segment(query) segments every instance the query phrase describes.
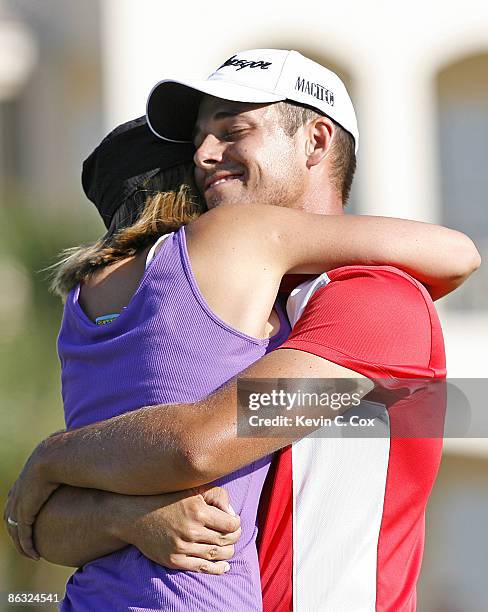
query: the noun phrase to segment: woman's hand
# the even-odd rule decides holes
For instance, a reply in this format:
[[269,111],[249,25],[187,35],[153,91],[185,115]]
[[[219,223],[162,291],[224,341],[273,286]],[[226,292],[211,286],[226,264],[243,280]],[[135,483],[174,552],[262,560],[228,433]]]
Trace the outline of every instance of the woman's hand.
[[153,561],[170,569],[209,573],[219,575],[228,571],[230,567],[227,562],[234,554],[234,545],[241,535],[240,520],[229,505],[228,494],[224,488],[208,486],[186,491],[156,496],[119,496],[117,519],[114,523],[114,535],[122,540],[135,546],[147,557]]
[[60,484],[51,482],[46,479],[43,469],[41,445],[39,445],[30,456],[17,480],[9,491],[4,513],[4,518],[8,532],[19,553],[35,560],[40,558],[35,548],[32,535],[34,522],[41,508],[50,496]]
[[136,547],[147,557],[153,561],[171,569],[214,574],[223,574],[231,568],[227,562],[234,554],[234,545],[241,536],[240,520],[229,504],[228,492],[224,488],[207,486],[182,492],[151,496],[131,496],[123,520],[118,522],[115,535],[126,542]]

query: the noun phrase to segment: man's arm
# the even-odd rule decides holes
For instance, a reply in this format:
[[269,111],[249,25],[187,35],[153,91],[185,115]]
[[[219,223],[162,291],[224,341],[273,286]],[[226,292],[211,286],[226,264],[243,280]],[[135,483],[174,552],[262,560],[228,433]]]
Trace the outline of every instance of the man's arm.
[[[293,437],[281,438],[274,437],[248,438],[236,437],[236,422],[237,404],[236,380],[206,399],[195,404],[159,406],[128,413],[94,425],[52,436],[42,443],[30,458],[11,492],[5,515],[13,517],[19,522],[17,533],[23,550],[33,551],[32,527],[39,510],[59,484],[99,489],[126,494],[143,495],[180,490],[210,482],[276,450],[309,433],[305,428],[295,430]],[[351,392],[367,393],[374,386],[369,380],[359,374],[318,357],[301,351],[283,350],[268,354],[244,372],[242,378],[341,378],[350,380]],[[330,410],[331,418],[341,412]]]
[[[236,436],[237,410],[237,380],[235,379],[207,398],[194,404],[165,405],[138,410],[76,430],[61,433],[45,440],[38,448],[36,475],[45,482],[68,484],[72,486],[94,488],[125,494],[146,495],[170,492],[205,484],[236,470],[302,437],[306,433],[298,432],[287,438],[268,437],[246,438]],[[351,391],[360,391],[363,395],[372,389],[373,384],[360,374],[311,354],[293,350],[282,350],[265,356],[240,375],[239,379],[338,378],[351,379]],[[323,416],[335,416],[342,411],[331,410]]]

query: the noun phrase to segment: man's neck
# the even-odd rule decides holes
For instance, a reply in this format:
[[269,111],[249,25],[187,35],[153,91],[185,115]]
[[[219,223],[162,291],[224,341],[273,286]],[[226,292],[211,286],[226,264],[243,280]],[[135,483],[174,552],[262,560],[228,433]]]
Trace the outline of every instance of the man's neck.
[[344,212],[341,198],[335,194],[320,192],[316,192],[308,193],[307,196],[300,201],[294,204],[293,208],[307,212],[318,214],[333,215],[340,215]]

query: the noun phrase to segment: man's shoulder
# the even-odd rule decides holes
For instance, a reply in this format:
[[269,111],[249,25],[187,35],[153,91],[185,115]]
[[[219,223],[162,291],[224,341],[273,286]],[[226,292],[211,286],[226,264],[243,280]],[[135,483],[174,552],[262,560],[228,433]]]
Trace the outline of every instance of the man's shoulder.
[[299,318],[288,341],[283,347],[305,350],[365,374],[365,367],[370,373],[372,365],[393,376],[424,375],[431,376],[433,371],[443,372],[444,367],[444,350],[441,327],[429,294],[421,284],[405,272],[389,266],[348,266],[330,271],[327,275],[330,281],[319,287],[309,298],[301,310]]
[[429,295],[424,286],[417,280],[406,272],[393,266],[383,265],[384,266],[366,265],[353,265],[333,269],[327,273],[328,276],[331,281],[345,281],[357,278],[378,279],[387,279],[393,282],[398,281],[403,281],[411,284]]
[[357,309],[360,305],[367,307],[367,301],[372,300],[379,306],[378,301],[383,300],[383,306],[381,310],[387,309],[389,304],[396,302],[404,310],[408,307],[414,307],[425,308],[430,314],[435,313],[435,307],[431,297],[424,285],[406,272],[398,268],[391,266],[354,265],[341,267],[332,270],[327,273],[329,280],[328,285],[320,288],[314,294],[314,299],[330,299],[333,293],[341,295],[348,299],[352,299]]

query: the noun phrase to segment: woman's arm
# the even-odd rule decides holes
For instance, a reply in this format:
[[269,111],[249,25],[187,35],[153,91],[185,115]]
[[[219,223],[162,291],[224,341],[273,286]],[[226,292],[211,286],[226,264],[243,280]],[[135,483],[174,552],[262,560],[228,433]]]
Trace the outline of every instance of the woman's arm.
[[[282,274],[288,272],[319,273],[347,265],[389,265],[402,269],[424,284],[434,300],[444,296],[462,284],[480,265],[480,256],[473,242],[463,233],[440,226],[421,222],[393,218],[351,215],[322,215],[272,206],[260,205],[229,206],[220,207],[208,212],[187,228],[189,248],[197,274],[207,266],[209,258],[219,259],[220,253],[226,253],[228,267],[239,266],[239,273],[248,260],[250,276],[263,269],[263,264],[277,267]],[[205,274],[201,274],[205,286]]]

